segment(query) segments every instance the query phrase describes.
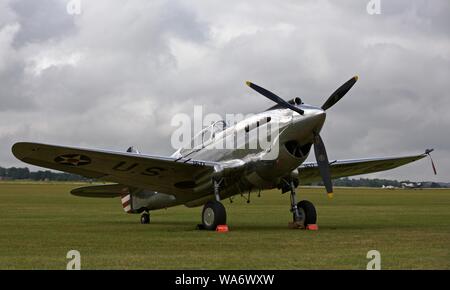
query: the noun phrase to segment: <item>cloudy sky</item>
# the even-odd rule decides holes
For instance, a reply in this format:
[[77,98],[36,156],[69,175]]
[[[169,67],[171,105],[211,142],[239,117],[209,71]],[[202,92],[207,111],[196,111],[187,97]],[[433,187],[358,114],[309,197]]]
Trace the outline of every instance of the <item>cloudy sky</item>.
[[162,1],[81,0],[81,14],[68,14],[67,9],[68,0],[0,0],[0,166],[26,166],[12,157],[10,148],[16,141],[30,141],[119,150],[135,144],[142,152],[154,154],[171,154],[170,136],[175,128],[169,124],[174,113],[193,114],[193,105],[203,105],[206,113],[247,113],[261,111],[273,104],[246,87],[243,81],[251,80],[272,90],[287,99],[299,95],[306,103],[321,105],[336,88],[355,74],[360,76],[358,83],[328,114],[322,137],[326,143],[330,159],[401,155],[420,153],[431,146],[437,150],[433,155],[440,174],[434,178],[429,161],[425,160],[375,176],[400,179],[450,181],[450,4],[449,0],[419,1],[403,1],[381,0],[381,15],[369,15],[365,7],[370,0],[326,1],[222,1],[218,0]]

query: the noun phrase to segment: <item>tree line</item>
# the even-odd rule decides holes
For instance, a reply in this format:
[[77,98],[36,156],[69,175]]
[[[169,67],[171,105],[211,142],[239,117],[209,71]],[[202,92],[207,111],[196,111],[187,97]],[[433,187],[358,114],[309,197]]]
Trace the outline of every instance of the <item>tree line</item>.
[[90,180],[84,177],[78,175],[67,173],[58,172],[54,172],[49,170],[41,171],[43,170],[35,171],[30,171],[28,167],[20,168],[15,167],[7,168],[0,167],[0,180],[22,180],[45,181],[85,181]]
[[[402,187],[402,183],[412,183],[408,180],[404,181],[391,180],[385,179],[377,179],[379,178],[371,179],[367,178],[351,179],[347,177],[341,178],[333,181],[334,186],[350,187],[374,187],[391,186],[398,187],[398,188]],[[423,186],[427,188],[439,188],[446,187],[439,183],[433,182],[422,182]]]
[[[90,179],[74,174],[59,172],[55,172],[48,170],[30,171],[28,167],[20,168],[15,167],[7,168],[0,167],[0,180],[22,180],[45,181],[89,181]],[[333,181],[334,186],[353,187],[382,187],[383,185],[388,186],[401,187],[401,182],[411,182],[409,181],[402,181],[383,179],[370,179],[366,178],[352,179],[345,177]],[[440,184],[433,182],[425,182],[425,187],[432,188],[438,188],[445,187]],[[317,183],[316,185],[324,185],[321,183]]]

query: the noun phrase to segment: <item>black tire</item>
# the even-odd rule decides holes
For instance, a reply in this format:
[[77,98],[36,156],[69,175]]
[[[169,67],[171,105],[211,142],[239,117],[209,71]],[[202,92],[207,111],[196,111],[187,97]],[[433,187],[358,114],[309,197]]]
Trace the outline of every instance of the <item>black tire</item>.
[[141,224],[149,224],[150,222],[150,215],[147,213],[143,213],[141,216]]
[[317,215],[315,207],[312,203],[306,200],[302,200],[304,201],[300,201],[297,205],[298,208],[303,210],[305,214],[305,226],[311,224],[316,224],[317,222]]
[[210,201],[205,204],[205,205],[202,212],[202,224],[205,230],[215,230],[218,224],[219,225],[225,225],[226,223],[226,212],[225,208],[222,203],[221,203],[217,201]]

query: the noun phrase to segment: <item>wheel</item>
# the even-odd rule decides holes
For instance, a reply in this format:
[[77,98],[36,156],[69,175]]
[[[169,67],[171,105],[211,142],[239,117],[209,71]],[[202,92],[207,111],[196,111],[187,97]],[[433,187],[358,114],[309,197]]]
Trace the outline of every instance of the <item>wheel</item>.
[[305,217],[304,222],[305,220],[305,226],[309,224],[316,224],[317,222],[317,215],[316,210],[312,202],[305,200],[298,202],[297,207],[302,210],[304,211]]
[[141,224],[149,224],[150,222],[150,214],[148,213],[143,213],[141,216]]
[[219,225],[226,224],[226,211],[222,203],[221,203],[217,201],[210,201],[205,204],[205,205],[202,212],[202,222],[204,229],[209,230],[215,230],[218,224]]

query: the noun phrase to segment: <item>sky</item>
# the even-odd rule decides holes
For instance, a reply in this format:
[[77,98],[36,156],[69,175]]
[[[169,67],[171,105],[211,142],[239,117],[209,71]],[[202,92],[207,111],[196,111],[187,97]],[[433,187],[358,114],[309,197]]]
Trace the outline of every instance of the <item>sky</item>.
[[327,112],[327,119],[321,135],[325,142],[330,160],[367,157],[398,156],[423,153],[426,148],[435,148],[433,155],[439,174],[434,176],[428,160],[422,160],[391,171],[369,175],[373,177],[450,182],[450,2],[446,0],[423,1],[417,0],[380,0],[380,14],[369,14],[366,8],[369,0],[254,1],[182,0],[159,1],[79,0],[81,10],[67,10],[68,0],[0,0],[0,166],[28,166],[12,157],[11,147],[15,142],[26,141],[125,151],[131,144],[147,154],[171,154],[170,136],[176,127],[171,126],[171,118],[178,113],[192,115],[194,106],[202,105],[205,113],[243,113],[260,112],[274,104],[245,86],[245,81],[250,80],[271,90],[286,99],[298,96],[306,103],[320,106],[335,89],[354,75],[359,75],[359,81],[343,99]]

